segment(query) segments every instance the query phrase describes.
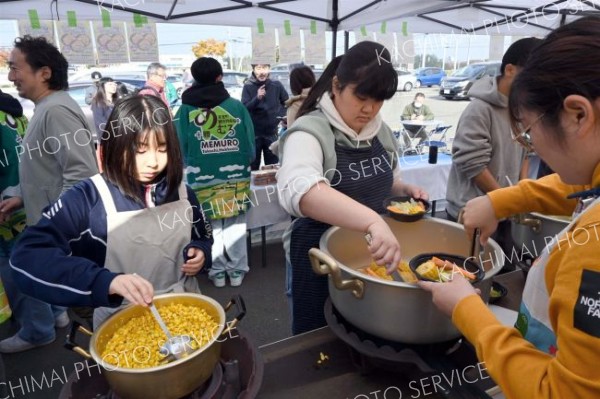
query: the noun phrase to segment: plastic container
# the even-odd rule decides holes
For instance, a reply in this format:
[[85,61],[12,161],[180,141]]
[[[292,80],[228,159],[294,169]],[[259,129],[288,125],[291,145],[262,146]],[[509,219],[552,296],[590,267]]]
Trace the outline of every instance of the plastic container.
[[0,281],[0,324],[2,323],[11,317],[12,313],[8,302],[8,298],[1,280]]

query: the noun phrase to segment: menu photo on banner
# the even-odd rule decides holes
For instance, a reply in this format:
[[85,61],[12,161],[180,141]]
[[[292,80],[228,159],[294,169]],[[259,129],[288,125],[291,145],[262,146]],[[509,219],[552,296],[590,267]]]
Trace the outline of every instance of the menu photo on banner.
[[391,57],[390,61],[394,62],[397,61],[396,53],[395,48],[395,40],[393,32],[387,32],[387,24],[383,21],[379,32],[376,32],[376,36],[377,42],[384,46],[390,53]]
[[323,27],[318,28],[316,21],[311,21],[310,29],[303,30],[304,46],[304,59],[305,63],[315,65],[326,65],[326,46],[325,31]]
[[56,45],[54,29],[53,21],[49,20],[44,20],[40,21],[39,19],[33,20],[19,20],[18,23],[19,34],[21,37],[27,35],[34,37],[45,37],[48,42]]
[[108,27],[103,21],[93,21],[93,25],[96,48],[99,63],[102,64],[128,63],[129,61],[125,28],[124,22],[112,22]]
[[265,27],[262,19],[258,19],[256,26],[252,27],[252,64],[275,64],[275,30],[271,27]]
[[158,41],[156,29],[156,25],[153,23],[147,23],[145,18],[141,16],[140,20],[137,20],[132,23],[127,23],[127,32],[129,48],[130,62],[156,62],[159,60]]
[[301,59],[301,47],[300,32],[296,27],[292,27],[289,20],[285,20],[283,28],[278,28],[279,48],[279,63],[298,63]]
[[414,64],[415,50],[413,35],[398,32],[397,35],[398,52],[399,64]]
[[67,11],[68,20],[57,21],[57,25],[60,50],[70,64],[95,64],[94,52],[91,31],[89,21],[77,21],[74,11]]

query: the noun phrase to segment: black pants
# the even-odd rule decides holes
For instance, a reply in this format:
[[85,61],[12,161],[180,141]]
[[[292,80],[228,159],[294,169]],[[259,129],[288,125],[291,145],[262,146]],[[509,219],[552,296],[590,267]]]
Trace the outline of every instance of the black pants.
[[261,156],[264,156],[264,161],[265,165],[275,164],[279,162],[278,156],[269,150],[269,146],[278,139],[276,134],[271,136],[255,136],[256,153],[256,157],[251,166],[251,170],[258,170],[260,166],[261,160]]

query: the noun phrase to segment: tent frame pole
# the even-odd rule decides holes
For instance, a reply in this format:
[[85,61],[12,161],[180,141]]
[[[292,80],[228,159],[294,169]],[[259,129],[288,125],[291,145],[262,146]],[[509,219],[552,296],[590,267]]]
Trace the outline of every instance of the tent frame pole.
[[340,21],[338,13],[339,11],[338,0],[332,0],[332,18],[329,24],[332,30],[332,54],[331,59],[335,58],[337,54],[337,34]]

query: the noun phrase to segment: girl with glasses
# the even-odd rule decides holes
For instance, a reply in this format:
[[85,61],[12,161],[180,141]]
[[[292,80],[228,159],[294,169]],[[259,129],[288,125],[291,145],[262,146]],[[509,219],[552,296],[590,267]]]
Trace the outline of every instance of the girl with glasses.
[[600,236],[598,227],[600,223],[600,72],[597,67],[600,62],[600,18],[586,17],[556,29],[533,51],[524,68],[514,81],[509,98],[509,110],[517,141],[536,152],[556,173],[537,180],[524,180],[515,186],[497,190],[467,202],[464,214],[464,224],[469,231],[480,227],[482,244],[495,231],[499,220],[518,213],[535,212],[556,215],[572,215],[572,222],[555,237],[547,237],[548,244],[529,271],[515,328],[502,325],[485,305],[468,282],[458,277],[450,283],[420,283],[422,287],[432,292],[434,303],[449,316],[464,335],[475,347],[489,374],[499,385],[507,398],[600,398]]

